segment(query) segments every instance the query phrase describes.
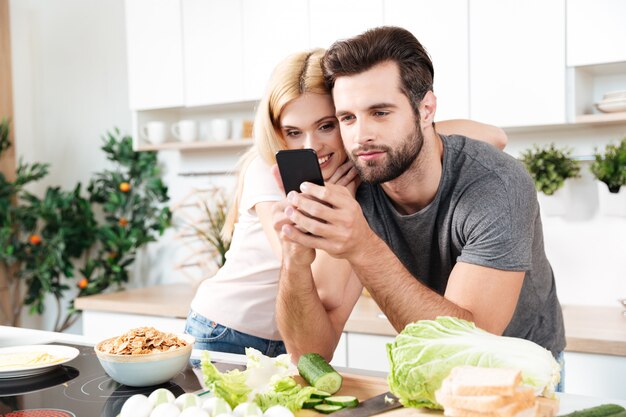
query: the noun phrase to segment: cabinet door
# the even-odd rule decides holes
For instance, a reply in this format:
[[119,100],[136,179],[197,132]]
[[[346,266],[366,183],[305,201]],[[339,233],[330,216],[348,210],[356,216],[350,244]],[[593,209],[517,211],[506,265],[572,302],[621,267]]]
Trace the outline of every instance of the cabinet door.
[[180,0],[126,0],[126,16],[129,92],[130,108],[134,110],[145,109],[183,106],[183,98],[182,49]]
[[382,0],[310,0],[311,47],[317,47],[328,48],[333,42],[339,39],[352,37],[361,33],[368,29],[383,25],[383,7]]
[[308,11],[308,1],[278,0],[243,0],[243,86],[246,99],[251,100],[259,99],[265,90],[270,75],[275,66],[291,53],[302,51],[308,48],[309,30],[307,15]]
[[392,343],[395,338],[391,336],[384,336],[368,334],[354,333],[347,333],[348,361],[348,367],[352,368],[385,372],[389,372],[390,368],[386,348],[386,343]]
[[218,0],[183,0],[182,5],[184,66],[185,82],[185,105],[194,106],[239,101],[243,99],[242,14],[242,7],[241,0],[222,1]]
[[468,69],[469,65],[468,46],[468,0],[440,0],[436,2],[425,0],[384,0],[384,25],[399,26],[411,31],[427,50],[433,62],[435,71],[434,84],[434,92],[437,98],[437,107],[436,120],[440,120],[469,117],[469,84]]
[[470,114],[473,119],[501,126],[515,126],[565,123],[565,0],[544,1],[538,0],[519,1],[515,0],[470,0]]
[[575,66],[626,61],[626,3],[622,0],[568,0],[567,5],[567,62],[569,66]]

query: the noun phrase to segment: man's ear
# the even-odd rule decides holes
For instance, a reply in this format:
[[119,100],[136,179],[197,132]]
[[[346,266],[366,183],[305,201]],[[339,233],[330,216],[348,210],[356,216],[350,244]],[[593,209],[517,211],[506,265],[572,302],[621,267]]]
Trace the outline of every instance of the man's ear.
[[277,164],[273,164],[271,168],[271,173],[280,189],[284,192],[284,188],[282,180]]
[[420,122],[422,129],[432,126],[435,116],[437,105],[437,99],[432,91],[428,91],[424,96],[419,105],[420,118]]

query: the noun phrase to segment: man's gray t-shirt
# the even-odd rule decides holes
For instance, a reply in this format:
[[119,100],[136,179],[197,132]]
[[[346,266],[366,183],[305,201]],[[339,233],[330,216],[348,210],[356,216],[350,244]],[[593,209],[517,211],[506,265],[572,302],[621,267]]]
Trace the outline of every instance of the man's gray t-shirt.
[[[553,272],[545,254],[542,227],[534,184],[521,163],[490,145],[460,136],[442,136],[444,150],[442,175],[437,193],[431,204],[414,214],[402,215],[397,212],[380,186],[363,183],[357,191],[357,199],[370,226],[388,245],[412,275],[439,294],[443,296],[452,269],[458,261],[508,271],[526,271],[524,282],[513,318],[505,330],[504,335],[528,339],[550,350],[555,356],[565,348],[565,341],[562,314],[557,297]],[[495,303],[499,300],[484,300]]]

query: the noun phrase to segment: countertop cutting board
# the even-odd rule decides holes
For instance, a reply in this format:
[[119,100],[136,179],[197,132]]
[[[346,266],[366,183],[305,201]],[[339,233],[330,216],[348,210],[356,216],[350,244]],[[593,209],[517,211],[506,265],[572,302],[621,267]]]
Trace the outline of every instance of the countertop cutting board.
[[[359,401],[363,401],[367,399],[383,393],[389,391],[386,379],[380,378],[348,374],[342,374],[343,378],[342,388],[334,395],[349,395],[357,397]],[[442,416],[443,412],[439,410],[408,408],[401,407],[397,409],[391,410],[383,413],[385,417],[428,417]],[[318,417],[325,415],[311,410],[302,410],[295,414],[298,417]],[[558,400],[552,400],[545,398],[538,398],[544,407],[555,407],[558,411]],[[308,385],[298,375],[296,378],[301,385]]]
[[[374,396],[388,391],[389,389],[385,379],[373,377],[346,374],[342,374],[343,378],[343,382],[342,387],[339,392],[333,395],[349,395],[357,397],[359,401],[363,401]],[[384,413],[384,417],[394,417],[437,416],[442,415],[442,411],[437,411],[425,409],[405,408],[399,408]],[[298,417],[304,417],[323,416],[325,415],[311,410],[302,410],[295,414]],[[308,385],[298,377],[299,384]]]

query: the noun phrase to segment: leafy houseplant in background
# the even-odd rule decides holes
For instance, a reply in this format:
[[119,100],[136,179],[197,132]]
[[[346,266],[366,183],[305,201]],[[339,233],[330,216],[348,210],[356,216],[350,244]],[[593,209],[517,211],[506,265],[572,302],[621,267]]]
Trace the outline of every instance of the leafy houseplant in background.
[[[161,181],[155,153],[133,151],[131,138],[115,130],[106,134],[102,149],[116,168],[98,173],[90,182],[84,197],[80,183],[71,191],[64,191],[57,187],[49,187],[40,198],[27,191],[24,186],[46,177],[49,164],[18,164],[15,181],[9,182],[0,173],[0,266],[3,270],[7,289],[12,293],[10,314],[4,314],[3,323],[14,325],[18,323],[22,306],[29,305],[31,313],[43,313],[45,296],[50,293],[55,297],[57,304],[57,317],[54,331],[63,331],[74,323],[79,315],[71,302],[66,314],[62,307],[62,300],[68,292],[76,296],[98,294],[113,285],[120,286],[129,280],[128,269],[140,248],[152,241],[170,225],[171,214],[164,203],[168,201],[167,189]],[[8,122],[2,122],[2,132],[9,129]],[[3,139],[0,152],[8,149]],[[71,279],[77,279],[74,285],[70,285]]]
[[579,162],[570,158],[571,150],[557,149],[553,143],[548,146],[540,147],[534,144],[533,148],[522,153],[522,160],[530,174],[535,184],[536,189],[548,196],[552,195],[563,186],[566,179],[571,178],[575,178],[579,176],[580,169]]
[[626,137],[622,139],[619,145],[609,144],[605,147],[604,153],[595,153],[595,160],[591,166],[591,171],[597,179],[606,184],[611,193],[618,193],[622,185],[626,185]]

